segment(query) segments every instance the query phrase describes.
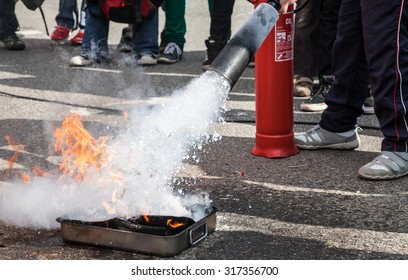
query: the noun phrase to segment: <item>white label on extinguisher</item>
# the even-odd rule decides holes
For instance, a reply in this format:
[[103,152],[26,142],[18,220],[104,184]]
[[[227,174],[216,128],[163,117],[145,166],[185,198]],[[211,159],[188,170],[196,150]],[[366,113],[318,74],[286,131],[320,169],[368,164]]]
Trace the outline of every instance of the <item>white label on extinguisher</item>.
[[293,58],[293,18],[291,15],[283,20],[279,20],[275,26],[275,60],[276,62],[292,60]]

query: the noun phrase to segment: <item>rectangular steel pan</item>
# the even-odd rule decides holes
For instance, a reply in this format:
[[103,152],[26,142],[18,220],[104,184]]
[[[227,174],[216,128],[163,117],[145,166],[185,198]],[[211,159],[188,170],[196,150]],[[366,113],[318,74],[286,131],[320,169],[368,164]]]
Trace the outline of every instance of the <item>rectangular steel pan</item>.
[[208,215],[186,228],[180,232],[173,235],[162,236],[144,233],[134,232],[126,230],[114,229],[80,223],[60,217],[56,220],[61,224],[61,236],[64,242],[81,244],[134,252],[165,257],[173,257],[189,247],[197,244],[204,239],[211,233],[215,231],[216,225],[216,208],[212,207]]

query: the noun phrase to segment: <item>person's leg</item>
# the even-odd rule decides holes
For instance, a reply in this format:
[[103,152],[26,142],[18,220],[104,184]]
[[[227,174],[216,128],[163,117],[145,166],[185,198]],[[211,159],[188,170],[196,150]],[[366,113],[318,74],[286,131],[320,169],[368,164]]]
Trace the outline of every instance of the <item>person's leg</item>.
[[132,34],[133,32],[133,38],[134,50],[137,55],[139,65],[153,65],[157,64],[157,56],[159,52],[158,39],[158,12],[156,12],[154,16],[150,19],[144,22],[139,26],[134,24]]
[[86,6],[86,0],[83,0],[81,4],[81,9],[79,15],[79,20],[78,25],[79,29],[77,33],[74,37],[70,39],[70,43],[73,45],[81,45],[83,40],[84,31],[86,24],[86,10],[85,12]]
[[77,0],[60,0],[59,3],[59,10],[57,15],[55,19],[58,26],[63,26],[68,28],[71,30],[77,28],[78,24]]
[[15,0],[0,0],[0,39],[5,45],[7,49],[14,50],[24,50],[25,46],[24,42],[20,40],[17,36],[15,32],[19,29],[19,24],[15,14]]
[[164,37],[167,44],[171,42],[176,43],[180,48],[182,52],[183,50],[185,42],[186,27],[185,14],[186,0],[165,0],[164,4],[165,16],[165,32]]
[[208,5],[210,16],[211,18],[213,4],[213,0],[208,0]]
[[231,36],[231,18],[233,11],[235,0],[213,0],[212,3],[211,17],[210,30],[210,36],[205,42],[207,49],[207,55],[206,59],[203,63],[203,69],[207,69],[216,57],[226,45]]
[[[317,75],[316,68],[317,70],[317,65],[316,61],[318,55],[319,31],[321,4],[322,0],[316,0],[314,1],[309,1],[305,7],[296,14],[295,21],[294,48],[294,74],[297,76],[308,77],[311,79]],[[299,5],[302,5],[305,0],[298,0]]]
[[57,24],[57,25],[51,35],[51,39],[58,42],[66,42],[72,31],[78,27],[78,17],[77,4],[77,0],[59,0],[59,10],[57,15],[55,19]]
[[340,9],[336,40],[333,47],[332,67],[335,78],[332,86],[326,98],[326,103],[329,107],[323,112],[320,124],[321,127],[329,131],[336,132],[344,132],[353,130],[356,126],[358,117],[363,113],[362,107],[366,96],[368,85],[368,75],[367,64],[365,56],[363,35],[360,0],[343,0]]
[[0,10],[0,38],[14,34],[18,29],[19,28],[19,24],[15,14],[15,1],[13,0],[0,0],[0,6],[2,7]]
[[79,20],[79,25],[78,25],[80,30],[84,30],[86,25],[86,10],[87,2],[86,0],[82,0],[80,13]]
[[[319,35],[320,29],[319,29],[321,5],[323,0],[316,0],[314,1],[309,1],[305,7],[296,14],[295,19],[294,46],[294,73],[295,77],[294,90],[294,96],[303,97],[307,97],[311,96],[313,89],[313,79],[317,74],[317,61],[319,53],[318,47],[319,41]],[[301,5],[306,1],[304,0],[299,0],[297,4]]]
[[332,50],[333,46],[336,36],[336,32],[338,20],[338,16],[341,3],[341,0],[322,0],[321,3],[320,19],[319,28],[319,45],[317,49],[318,53],[317,70],[318,77],[320,78],[323,76],[332,75],[331,58],[332,60]]
[[220,37],[229,40],[231,36],[231,18],[233,11],[235,0],[213,0],[211,17],[210,32],[210,38],[218,38]]
[[102,12],[97,3],[89,3],[86,9],[86,16],[87,20],[82,45],[81,47],[82,53],[81,55],[73,57],[70,62],[70,66],[84,66],[92,64],[93,61],[99,62],[103,60],[108,58],[109,53],[108,44],[109,22],[103,15]]
[[325,100],[328,107],[323,111],[319,125],[307,132],[303,134],[295,136],[295,143],[299,148],[308,149],[317,149],[321,148],[338,149],[354,149],[358,147],[360,140],[356,131],[357,119],[363,112],[362,108],[366,95],[368,80],[367,63],[365,57],[361,15],[360,0],[343,0],[340,9],[336,40],[333,47],[333,54],[332,63],[335,79],[327,95]]
[[[316,31],[318,36],[317,43],[318,41],[317,49],[314,44],[312,53],[315,57],[315,64],[316,68],[314,70],[319,80],[317,89],[313,89],[313,82],[310,77],[306,77],[309,81],[302,85],[301,80],[303,78],[298,78],[295,84],[294,96],[308,96],[310,92],[312,97],[300,104],[300,111],[309,111],[313,112],[322,111],[327,107],[324,100],[331,86],[333,78],[333,73],[331,65],[333,43],[335,39],[339,12],[341,0],[320,0],[320,12],[319,10],[320,19],[318,19],[319,24]],[[303,53],[303,45],[311,45],[306,42],[310,39],[300,34],[302,31],[302,15],[297,20],[301,23],[295,33],[295,48],[299,57],[295,58],[295,62],[300,69],[309,69],[308,63],[312,63],[312,58],[302,58],[308,53]],[[318,6],[317,1],[311,5]],[[311,73],[310,69],[305,71]],[[313,16],[317,18],[315,14]]]
[[381,130],[384,135],[384,139],[382,143],[382,150],[387,151],[397,151],[408,152],[408,120],[407,116],[408,100],[408,1],[391,0],[384,2],[377,0],[360,0],[364,8],[362,15],[365,40],[366,53],[369,67],[369,72],[373,95],[375,102],[375,111],[380,123]]
[[384,136],[381,147],[381,154],[367,164],[361,167],[358,172],[360,178],[372,180],[386,180],[399,178],[408,175],[408,120],[407,116],[408,100],[407,80],[408,70],[408,2],[397,0],[390,0],[386,2],[375,0],[361,0],[362,12],[362,18],[369,74],[375,105],[375,112],[378,118],[381,130]]
[[171,64],[178,62],[182,57],[185,41],[186,27],[185,16],[185,12],[186,0],[166,0],[163,4],[163,9],[165,12],[165,25],[164,29],[161,34],[160,53],[158,59],[158,63]]

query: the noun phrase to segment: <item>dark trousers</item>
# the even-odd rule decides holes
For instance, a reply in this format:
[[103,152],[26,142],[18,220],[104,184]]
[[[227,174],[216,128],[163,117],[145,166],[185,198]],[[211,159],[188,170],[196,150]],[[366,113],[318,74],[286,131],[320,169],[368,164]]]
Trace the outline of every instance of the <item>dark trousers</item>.
[[407,117],[408,99],[408,2],[399,0],[343,0],[340,9],[337,35],[333,50],[333,68],[335,79],[332,88],[326,97],[327,109],[323,112],[320,127],[335,132],[345,132],[355,128],[359,116],[363,113],[362,106],[366,97],[368,81],[369,79],[372,87],[376,113],[384,139],[382,143],[382,151],[401,151],[408,152],[408,121]]
[[0,38],[4,38],[5,37],[13,34],[18,30],[19,26],[19,24],[15,14],[15,0],[0,0]]
[[216,38],[221,37],[228,40],[231,36],[231,18],[233,11],[234,4],[235,0],[213,0],[211,13],[210,36],[212,38]]
[[[335,39],[338,16],[341,0],[312,0],[300,11],[295,16],[294,56],[294,71],[295,75],[305,76],[311,78],[316,76],[320,78],[324,75],[332,75],[331,59],[333,43]],[[306,0],[299,0],[297,3],[300,5]]]

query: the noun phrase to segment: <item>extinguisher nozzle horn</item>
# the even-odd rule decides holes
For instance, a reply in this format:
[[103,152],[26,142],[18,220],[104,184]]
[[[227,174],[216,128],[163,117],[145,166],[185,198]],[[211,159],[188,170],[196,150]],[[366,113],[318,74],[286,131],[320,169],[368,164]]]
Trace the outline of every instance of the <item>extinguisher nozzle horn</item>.
[[266,3],[262,3],[257,6],[252,15],[248,18],[219,54],[210,66],[207,71],[213,71],[223,76],[230,84],[232,89],[239,78],[245,70],[255,53],[260,47],[271,31],[279,18],[279,12],[273,7]]

